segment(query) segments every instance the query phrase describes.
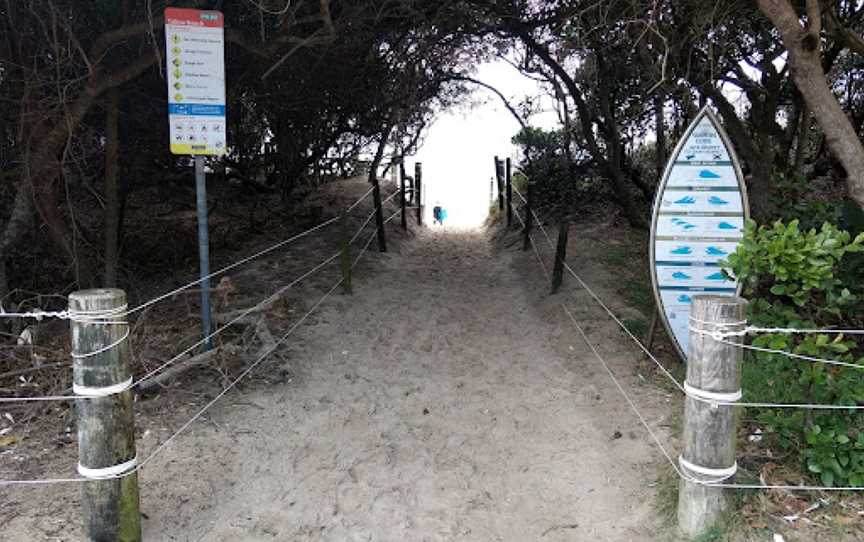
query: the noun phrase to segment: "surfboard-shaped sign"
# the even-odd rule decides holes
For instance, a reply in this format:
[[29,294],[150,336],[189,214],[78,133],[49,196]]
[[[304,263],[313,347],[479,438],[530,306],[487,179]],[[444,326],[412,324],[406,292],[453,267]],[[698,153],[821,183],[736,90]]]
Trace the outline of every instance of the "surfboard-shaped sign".
[[674,150],[657,191],[652,218],[650,255],[653,289],[661,318],[682,358],[686,360],[689,344],[689,316],[693,296],[703,293],[732,296],[739,292],[739,284],[722,273],[718,262],[733,252],[743,236],[744,223],[749,214],[746,190],[739,162],[728,137],[713,112],[706,107],[698,115]]

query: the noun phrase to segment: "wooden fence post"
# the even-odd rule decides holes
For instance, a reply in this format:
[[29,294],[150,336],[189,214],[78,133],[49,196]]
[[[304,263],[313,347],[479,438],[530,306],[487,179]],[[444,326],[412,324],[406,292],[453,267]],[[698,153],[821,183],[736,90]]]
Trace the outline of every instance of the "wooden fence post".
[[499,212],[504,210],[504,195],[503,172],[503,165],[501,160],[496,156],[494,157],[495,163],[495,173],[497,182],[498,200],[498,204]]
[[404,161],[404,156],[400,158],[399,170],[400,178],[400,190],[401,222],[401,226],[403,230],[407,230],[407,218],[406,185],[406,175]]
[[422,189],[422,164],[418,161],[415,165],[415,182],[417,214],[417,222],[418,226],[423,226],[423,212]]
[[[702,536],[720,519],[727,506],[724,490],[701,482],[720,482],[733,476],[736,470],[735,451],[736,435],[734,406],[713,404],[709,401],[734,402],[741,398],[741,365],[744,349],[717,340],[704,333],[718,331],[740,331],[745,325],[747,301],[736,297],[709,295],[693,296],[691,311],[689,349],[687,368],[683,454],[678,459],[683,476],[679,487],[678,522],[681,532],[691,538]],[[730,337],[726,342],[740,343],[742,337]]]
[[552,294],[557,293],[561,286],[563,278],[564,263],[566,259],[566,254],[569,230],[569,219],[562,219],[559,227],[552,278],[551,291]]
[[513,219],[512,214],[512,168],[511,159],[507,157],[505,168],[506,197],[507,222],[507,226],[510,227]]
[[526,215],[523,230],[523,251],[527,251],[530,246],[530,236],[533,220],[531,201],[532,202],[531,180],[529,179],[526,185],[525,210]]
[[343,281],[343,292],[347,295],[353,295],[351,271],[350,248],[350,235],[348,219],[348,213],[344,210],[341,214],[340,227],[341,225],[340,240],[340,264]]
[[69,296],[69,309],[72,316],[71,332],[73,367],[73,392],[82,398],[76,399],[78,417],[79,475],[92,480],[83,484],[82,506],[84,517],[84,531],[86,540],[136,542],[141,540],[138,478],[137,471],[120,478],[115,477],[134,469],[137,463],[134,435],[133,401],[131,388],[132,376],[128,361],[128,326],[125,322],[126,294],[120,289],[95,289],[76,292]]

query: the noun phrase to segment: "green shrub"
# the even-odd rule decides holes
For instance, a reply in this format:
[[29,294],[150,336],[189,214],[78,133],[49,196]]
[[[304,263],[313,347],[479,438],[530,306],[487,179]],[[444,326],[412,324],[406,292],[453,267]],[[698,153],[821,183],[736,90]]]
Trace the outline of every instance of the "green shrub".
[[[785,224],[779,220],[771,227],[757,227],[753,221],[747,221],[743,242],[723,264],[725,271],[738,278],[744,287],[744,296],[750,300],[748,320],[758,327],[788,327],[805,329],[860,325],[855,318],[860,308],[858,296],[848,288],[840,271],[844,257],[864,250],[864,233],[856,237],[828,223],[817,229],[801,230],[797,219]],[[864,361],[859,344],[839,334],[803,334],[765,333],[753,338],[753,346],[861,365],[860,369],[793,359],[783,355],[750,351],[744,369],[745,401],[753,402],[855,405],[864,403]],[[775,409],[756,409],[755,419],[764,425],[768,443],[775,444],[788,455],[796,458],[806,470],[819,476],[824,484],[864,486],[864,426],[861,415],[852,410]]]

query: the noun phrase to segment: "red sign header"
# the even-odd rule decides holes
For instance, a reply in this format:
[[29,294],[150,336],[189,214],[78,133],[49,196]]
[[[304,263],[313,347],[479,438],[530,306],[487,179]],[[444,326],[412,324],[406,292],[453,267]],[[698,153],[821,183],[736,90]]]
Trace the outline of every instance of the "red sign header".
[[165,8],[165,20],[167,25],[190,26],[217,28],[224,28],[224,16],[220,11],[188,9],[184,8]]

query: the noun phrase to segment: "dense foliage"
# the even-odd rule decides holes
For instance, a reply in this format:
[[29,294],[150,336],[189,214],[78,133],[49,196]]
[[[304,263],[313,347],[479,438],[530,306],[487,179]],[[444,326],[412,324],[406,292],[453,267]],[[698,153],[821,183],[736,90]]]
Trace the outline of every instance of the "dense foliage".
[[[765,328],[788,328],[808,330],[862,328],[862,291],[860,281],[849,283],[844,280],[843,265],[848,256],[864,251],[864,232],[855,236],[828,223],[818,229],[802,230],[797,220],[785,224],[779,220],[771,227],[758,228],[752,220],[746,224],[744,240],[723,265],[744,284],[744,296],[750,300],[748,319],[753,325]],[[791,404],[864,405],[864,348],[843,333],[768,333],[759,334],[751,343],[757,350],[749,351],[745,364],[743,382],[746,401]],[[825,484],[864,486],[864,420],[856,410],[821,410],[767,408],[755,410],[755,420],[765,426],[766,444],[798,458],[810,472],[817,473]],[[834,360],[844,365],[826,364],[802,358],[792,358],[776,352],[789,352],[799,356]]]

